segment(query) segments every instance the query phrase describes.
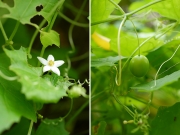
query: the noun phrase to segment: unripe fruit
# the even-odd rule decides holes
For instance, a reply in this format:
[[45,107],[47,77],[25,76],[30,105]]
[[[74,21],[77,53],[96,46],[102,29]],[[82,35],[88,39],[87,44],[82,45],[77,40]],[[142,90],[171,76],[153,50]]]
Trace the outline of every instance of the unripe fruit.
[[145,56],[141,55],[138,55],[134,56],[131,60],[129,64],[130,70],[133,75],[137,77],[142,77],[148,72],[149,66],[149,62],[147,58]]

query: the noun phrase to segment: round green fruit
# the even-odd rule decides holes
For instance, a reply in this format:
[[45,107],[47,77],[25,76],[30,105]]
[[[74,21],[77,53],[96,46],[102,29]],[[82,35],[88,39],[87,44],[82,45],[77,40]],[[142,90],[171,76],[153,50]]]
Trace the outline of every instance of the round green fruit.
[[138,77],[142,77],[148,72],[149,66],[149,62],[147,58],[145,56],[141,55],[138,55],[134,56],[131,60],[129,64],[131,73],[135,76]]

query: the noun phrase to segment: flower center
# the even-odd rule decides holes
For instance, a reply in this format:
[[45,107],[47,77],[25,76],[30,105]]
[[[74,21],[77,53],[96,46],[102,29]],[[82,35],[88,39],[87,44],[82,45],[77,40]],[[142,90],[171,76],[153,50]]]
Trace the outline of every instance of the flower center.
[[53,66],[54,65],[54,61],[50,60],[48,63],[48,65]]

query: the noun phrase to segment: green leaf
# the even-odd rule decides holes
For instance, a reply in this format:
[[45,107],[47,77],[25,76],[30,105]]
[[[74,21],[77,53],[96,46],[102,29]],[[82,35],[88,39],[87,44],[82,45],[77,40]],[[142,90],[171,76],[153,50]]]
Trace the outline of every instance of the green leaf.
[[[91,3],[91,21],[92,23],[104,20],[108,18],[111,13],[112,13],[115,8],[115,6],[108,0],[92,0]],[[92,34],[94,31],[96,26],[92,26],[94,27],[91,27],[92,30]],[[115,3],[119,3],[121,1],[119,0],[114,0]]]
[[46,119],[44,120],[43,120],[37,130],[35,135],[69,135],[69,134],[66,130],[64,125],[64,121],[63,121],[59,119]]
[[[15,81],[8,81],[1,78],[0,79],[0,119],[0,133],[4,130],[9,128],[14,122],[18,122],[22,116],[27,117],[25,118],[31,119],[36,122],[36,114],[34,110],[33,104],[31,101],[27,101],[25,97],[20,91],[21,87],[19,83]],[[8,70],[9,62],[10,64],[9,60],[5,54],[1,54],[0,57],[5,62],[2,62],[0,66],[0,70],[5,74],[9,76],[14,76],[14,74],[10,71]]]
[[150,129],[152,135],[179,135],[180,133],[180,127],[179,129],[180,121],[180,104],[179,102],[173,105],[174,106],[166,107],[160,107],[158,110],[158,112],[155,118],[152,123],[151,127],[151,131]]
[[66,85],[67,80],[61,80],[59,81],[57,86],[56,87],[47,79],[41,77],[42,73],[42,67],[34,67],[30,66],[27,62],[27,52],[25,48],[22,47],[18,50],[14,50],[12,51],[5,49],[4,50],[7,55],[10,59],[11,60],[11,64],[10,69],[16,73],[19,77],[18,81],[22,84],[22,93],[25,94],[26,98],[32,100],[36,102],[45,103],[54,103],[58,102],[60,98],[67,95],[66,92],[67,88],[68,90],[69,85]]
[[[119,56],[112,57],[114,56],[108,56],[110,57],[102,58],[96,58],[92,57],[91,63],[91,67],[95,67],[108,66],[113,66],[115,62],[116,62],[121,59],[120,58]],[[124,58],[126,57],[122,57],[122,59]]]
[[106,126],[107,125],[105,121],[101,121],[99,124],[99,126],[98,130],[97,135],[104,135]]
[[59,35],[56,31],[52,30],[51,30],[48,32],[40,31],[40,38],[41,42],[44,47],[52,46],[52,44],[57,45],[55,46],[60,47],[60,39]]
[[152,9],[160,14],[165,17],[176,20],[180,20],[180,13],[179,15],[180,11],[180,7],[179,4],[180,6],[180,1],[178,0],[167,0],[163,1],[152,6]]
[[[19,21],[23,24],[28,24],[32,25],[36,27],[38,27],[37,25],[30,22],[30,19],[37,15],[41,15],[50,23],[51,20],[53,16],[54,12],[51,12],[53,8],[58,6],[58,4],[57,4],[59,0],[51,0],[53,1],[45,0],[33,0],[35,1],[29,0],[14,0],[14,7],[10,7],[5,4],[4,3],[0,1],[0,7],[3,7],[9,10],[10,13],[5,15],[4,16],[4,17],[9,18],[11,18]],[[41,6],[41,4],[43,8],[40,12],[36,11],[36,7]],[[63,2],[62,0],[60,1]],[[55,11],[56,7],[54,10]]]
[[156,87],[155,85],[155,81],[153,81],[143,84],[139,84],[135,86],[131,87],[131,89],[135,89],[144,91],[148,92],[152,91],[157,90],[164,86],[172,83],[173,82],[178,81],[178,78],[180,78],[180,71],[175,71],[177,72],[174,72],[171,74],[157,80],[156,81]]

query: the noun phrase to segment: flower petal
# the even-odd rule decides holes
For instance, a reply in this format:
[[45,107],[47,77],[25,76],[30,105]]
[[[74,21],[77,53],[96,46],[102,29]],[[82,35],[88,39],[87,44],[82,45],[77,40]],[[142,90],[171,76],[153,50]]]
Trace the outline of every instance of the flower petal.
[[44,66],[43,68],[43,72],[45,72],[51,70],[51,67],[49,66]]
[[47,65],[48,63],[46,59],[45,61],[45,59],[41,57],[37,57],[40,62],[44,65]]
[[55,61],[54,64],[55,67],[58,67],[64,64],[64,61],[62,60],[57,60],[59,61]]
[[51,70],[59,76],[60,76],[60,72],[58,68],[54,66],[50,68],[52,69]]
[[54,61],[54,59],[53,55],[49,55],[47,59],[47,61],[51,61],[50,60]]

